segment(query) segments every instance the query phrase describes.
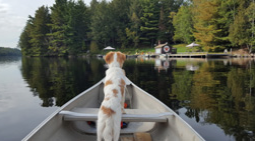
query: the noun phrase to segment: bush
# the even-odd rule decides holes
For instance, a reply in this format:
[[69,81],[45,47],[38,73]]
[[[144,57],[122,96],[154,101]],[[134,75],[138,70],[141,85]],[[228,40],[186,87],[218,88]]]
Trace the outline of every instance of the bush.
[[90,52],[93,54],[101,52],[100,51],[96,42],[94,41],[92,41],[90,45]]

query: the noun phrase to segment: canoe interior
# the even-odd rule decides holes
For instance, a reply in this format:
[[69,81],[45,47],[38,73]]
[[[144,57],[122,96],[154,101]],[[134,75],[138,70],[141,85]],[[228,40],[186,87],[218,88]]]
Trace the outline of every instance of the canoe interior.
[[[41,141],[66,141],[96,141],[96,129],[88,125],[87,121],[63,121],[63,116],[58,114],[59,111],[64,110],[69,110],[71,111],[83,108],[99,108],[102,101],[104,97],[103,88],[103,81],[100,81],[99,83],[77,96],[62,107],[50,116],[35,129],[26,137],[22,140]],[[127,85],[128,92],[126,96],[126,101],[132,109],[137,109],[146,110],[145,114],[146,113],[157,112],[171,112],[175,114],[171,116],[167,116],[168,122],[164,123],[146,122],[135,122],[129,123],[128,128],[121,130],[121,136],[127,136],[131,135],[136,132],[145,132],[151,134],[152,140],[159,141],[175,141],[186,140],[190,141],[195,140],[203,140],[203,138],[199,135],[177,115],[174,112],[159,101],[133,84]]]

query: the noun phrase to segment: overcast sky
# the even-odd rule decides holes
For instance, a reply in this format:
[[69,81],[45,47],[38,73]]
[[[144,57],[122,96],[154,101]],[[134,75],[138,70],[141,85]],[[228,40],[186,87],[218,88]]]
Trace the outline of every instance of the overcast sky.
[[[0,0],[0,47],[9,47],[16,48],[18,43],[19,37],[23,29],[24,28],[29,15],[34,16],[35,11],[41,6],[43,5],[47,6],[51,6],[54,4],[55,0]],[[91,0],[82,0],[87,4],[88,6]]]

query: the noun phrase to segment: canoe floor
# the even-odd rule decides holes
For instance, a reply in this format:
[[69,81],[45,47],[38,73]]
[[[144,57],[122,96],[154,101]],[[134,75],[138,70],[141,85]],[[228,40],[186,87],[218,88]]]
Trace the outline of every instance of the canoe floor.
[[129,135],[123,136],[120,137],[120,141],[152,141],[152,138],[150,134],[148,133],[134,133],[133,135]]

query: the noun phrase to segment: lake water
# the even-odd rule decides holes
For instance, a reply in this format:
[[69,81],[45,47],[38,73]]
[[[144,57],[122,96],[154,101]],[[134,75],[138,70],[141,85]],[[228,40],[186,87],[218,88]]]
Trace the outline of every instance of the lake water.
[[[166,60],[152,59],[129,59],[123,64],[128,78],[141,88],[153,95],[175,111],[199,133],[207,140],[255,140],[255,61],[251,59],[170,59]],[[104,60],[100,59],[70,58],[42,58],[0,57],[0,140],[20,140],[53,112],[72,98],[96,83],[104,77],[106,68]]]

